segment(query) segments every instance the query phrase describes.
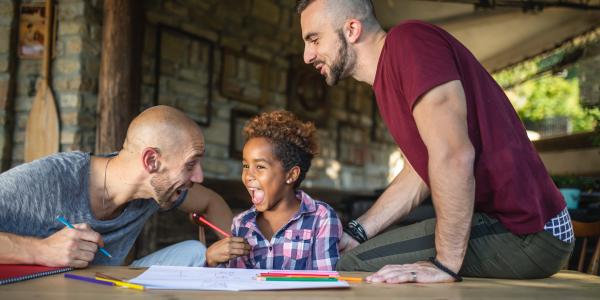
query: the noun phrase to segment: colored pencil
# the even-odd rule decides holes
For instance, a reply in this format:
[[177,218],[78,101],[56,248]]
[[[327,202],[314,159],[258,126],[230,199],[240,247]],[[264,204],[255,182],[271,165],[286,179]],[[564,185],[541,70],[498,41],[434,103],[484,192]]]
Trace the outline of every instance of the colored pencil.
[[98,284],[111,286],[115,286],[115,284],[111,282],[109,282],[98,280],[94,278],[84,277],[86,276],[81,276],[73,274],[68,273],[63,275],[66,278],[78,280],[86,282]]
[[350,281],[359,282],[363,281],[363,278],[357,277],[349,277],[341,276],[339,277],[335,277],[339,280]]
[[335,271],[331,271],[311,272],[300,272],[296,271],[278,270],[270,270],[272,271],[260,273],[261,276],[281,276],[286,275],[307,276],[312,276],[321,277],[328,276],[330,277],[335,276],[339,276],[339,273]]
[[196,213],[193,213],[192,216],[194,218],[208,226],[217,232],[226,237],[230,237],[232,236],[228,233],[219,228],[215,225],[210,222],[200,215]]
[[114,277],[100,272],[96,272],[95,275],[95,277],[100,277],[106,279],[119,281],[123,281],[123,279]]
[[262,273],[261,272],[260,277],[270,277],[291,278],[335,278],[339,280],[351,281],[355,281],[358,282],[363,281],[363,279],[359,277],[336,276],[322,275],[308,275],[284,274],[275,274],[265,275],[269,273]]
[[298,281],[305,282],[331,282],[338,281],[338,279],[334,277],[327,278],[319,277],[257,277],[256,279],[260,281],[285,281],[294,282]]
[[[62,216],[58,216],[56,219],[60,222],[62,223],[69,228],[74,229],[76,228],[69,222],[64,218]],[[99,247],[99,251],[106,256],[110,258],[112,258],[112,255],[102,247]]]
[[102,277],[96,277],[95,279],[103,281],[108,282],[114,283],[116,286],[134,289],[143,291],[146,288],[142,285],[141,285],[125,282],[124,281],[107,279]]

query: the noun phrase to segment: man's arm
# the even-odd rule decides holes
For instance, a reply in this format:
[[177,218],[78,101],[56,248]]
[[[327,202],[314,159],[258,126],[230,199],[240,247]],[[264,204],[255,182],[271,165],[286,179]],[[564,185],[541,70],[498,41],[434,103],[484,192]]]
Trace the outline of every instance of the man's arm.
[[365,214],[358,218],[358,222],[363,226],[369,238],[374,236],[394,223],[407,215],[425,199],[429,194],[429,189],[421,178],[405,158],[403,169],[395,178],[373,205]]
[[[438,261],[457,274],[462,264],[467,246],[473,212],[475,187],[474,172],[474,150],[468,134],[466,101],[461,81],[452,81],[433,88],[422,97],[413,109],[413,116],[415,120],[421,137],[427,148],[429,158],[428,167],[432,197],[437,219],[435,233],[435,244]],[[367,281],[395,283],[413,281],[415,276],[418,282],[429,283],[455,281],[452,277],[429,262],[418,262],[414,264],[386,266],[373,275],[368,277]]]
[[435,232],[437,259],[444,265],[457,273],[461,267],[466,251],[473,213],[475,188],[474,171],[474,164],[475,152],[468,135],[466,100],[462,86],[461,81],[452,81],[435,88],[428,92],[414,108],[413,113],[421,137],[427,147],[429,159],[428,166],[433,203],[436,213],[437,220]]
[[[404,217],[422,202],[429,194],[429,189],[407,160],[405,160],[403,169],[395,178],[373,205],[365,214],[358,218],[358,221],[366,231],[367,237],[372,237],[388,227],[395,222]],[[357,241],[344,232],[340,240],[339,249],[342,252],[346,252],[359,245]]]
[[53,234],[46,238],[41,238],[21,236],[10,233],[0,232],[0,263],[5,264],[35,264],[49,266],[69,266],[79,268],[85,267],[93,260],[99,244],[100,246],[104,245],[100,235],[92,230],[87,224],[74,224],[75,229],[65,228]]
[[[226,232],[230,231],[233,215],[231,210],[223,198],[213,191],[199,184],[194,184],[194,186],[189,190],[186,198],[179,208],[184,211],[189,213],[193,212],[197,212],[203,215],[211,222]],[[219,233],[219,237],[224,238]]]

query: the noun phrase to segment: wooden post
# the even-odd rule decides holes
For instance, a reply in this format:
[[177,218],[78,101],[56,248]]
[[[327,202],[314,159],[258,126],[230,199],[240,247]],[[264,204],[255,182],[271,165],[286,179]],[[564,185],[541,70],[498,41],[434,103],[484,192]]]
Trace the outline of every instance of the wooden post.
[[16,1],[9,1],[10,4],[4,2],[4,6],[11,6],[13,11],[12,20],[10,24],[10,31],[8,36],[0,37],[0,42],[8,44],[8,57],[4,59],[8,60],[8,67],[7,72],[3,74],[5,78],[0,79],[0,119],[3,119],[0,124],[0,133],[5,142],[0,143],[0,172],[4,172],[10,168],[12,164],[14,128],[15,124],[15,113],[14,109],[15,103],[16,80],[17,42],[19,18],[19,3]]
[[141,66],[143,31],[143,2],[138,0],[105,0],[103,7],[103,37],[101,61],[99,80],[98,113],[98,119],[96,137],[96,153],[107,153],[120,150],[126,135],[128,125],[134,116],[139,112],[140,102]]

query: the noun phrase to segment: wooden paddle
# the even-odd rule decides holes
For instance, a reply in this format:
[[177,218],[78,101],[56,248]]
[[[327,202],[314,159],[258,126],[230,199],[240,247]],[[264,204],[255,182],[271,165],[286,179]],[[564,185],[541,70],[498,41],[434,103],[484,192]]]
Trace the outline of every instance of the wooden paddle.
[[53,43],[52,27],[53,23],[53,5],[52,0],[46,0],[45,11],[45,25],[44,48],[42,79],[38,82],[36,94],[28,119],[26,128],[24,149],[24,161],[28,162],[36,159],[59,151],[59,123],[57,109],[54,97],[49,82]]

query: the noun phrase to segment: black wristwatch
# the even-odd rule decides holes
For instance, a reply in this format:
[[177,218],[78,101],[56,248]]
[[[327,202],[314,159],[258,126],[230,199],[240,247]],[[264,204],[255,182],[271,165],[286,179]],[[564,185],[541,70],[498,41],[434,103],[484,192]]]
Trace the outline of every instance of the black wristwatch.
[[360,223],[359,224],[357,220],[351,220],[351,221],[347,223],[343,230],[343,231],[349,235],[358,242],[362,243],[368,240],[368,238],[366,234],[366,232]]

